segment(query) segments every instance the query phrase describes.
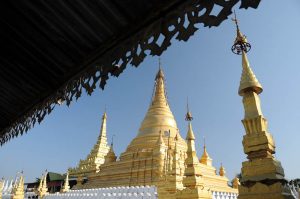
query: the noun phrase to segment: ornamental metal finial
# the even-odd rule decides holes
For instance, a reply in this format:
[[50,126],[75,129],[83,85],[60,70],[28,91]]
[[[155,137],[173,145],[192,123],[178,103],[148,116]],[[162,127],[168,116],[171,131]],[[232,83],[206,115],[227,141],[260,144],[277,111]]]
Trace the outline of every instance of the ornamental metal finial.
[[114,135],[113,133],[111,141],[111,146],[113,146],[114,142],[115,133]]
[[159,69],[161,69],[161,57],[159,55],[158,59],[159,65]]
[[187,99],[187,111],[185,119],[187,121],[192,121],[193,119],[192,115],[189,109],[188,96]]
[[248,44],[248,42],[245,35],[244,35],[240,32],[238,22],[235,11],[234,12],[234,18],[232,18],[232,22],[233,20],[236,26],[237,34],[237,35],[233,45],[231,49],[233,53],[240,55],[243,51],[247,53],[249,50],[250,52],[251,46],[249,42]]

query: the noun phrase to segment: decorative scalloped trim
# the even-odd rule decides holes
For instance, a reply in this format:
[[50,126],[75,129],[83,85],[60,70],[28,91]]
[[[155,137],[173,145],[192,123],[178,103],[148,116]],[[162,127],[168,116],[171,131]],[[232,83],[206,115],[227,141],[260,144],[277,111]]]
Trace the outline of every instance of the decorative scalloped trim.
[[[174,38],[180,41],[187,41],[198,29],[195,25],[202,23],[206,26],[210,27],[220,25],[232,12],[232,8],[239,2],[241,2],[240,8],[249,8],[247,7],[257,8],[261,0],[212,0],[208,1],[200,0],[181,0],[174,6],[162,14],[164,15],[151,24],[143,28],[128,38],[123,40],[90,63],[86,70],[79,74],[64,85],[55,93],[34,107],[24,115],[9,126],[1,131],[0,143],[1,145],[13,138],[26,132],[36,124],[41,122],[47,114],[49,114],[62,99],[69,106],[72,101],[79,98],[84,89],[90,96],[98,85],[103,90],[109,75],[117,77],[121,74],[128,64],[138,67],[147,55],[155,55],[160,56],[171,44],[171,40]],[[216,5],[223,7],[216,16],[210,14]],[[162,36],[163,40],[159,40]]]

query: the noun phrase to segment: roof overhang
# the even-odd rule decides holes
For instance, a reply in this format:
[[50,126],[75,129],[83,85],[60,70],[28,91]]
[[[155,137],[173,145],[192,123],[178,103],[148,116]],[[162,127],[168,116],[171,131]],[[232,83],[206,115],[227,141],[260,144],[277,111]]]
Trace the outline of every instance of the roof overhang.
[[[0,15],[1,32],[0,39],[1,43],[0,66],[0,88],[2,93],[0,99],[0,145],[13,138],[26,132],[38,122],[39,123],[63,100],[68,106],[74,100],[78,99],[85,90],[90,95],[97,87],[104,88],[109,76],[119,77],[128,64],[138,67],[147,55],[161,55],[171,44],[171,40],[174,38],[180,41],[186,41],[199,29],[195,26],[200,23],[207,27],[218,26],[232,13],[232,7],[239,3],[241,8],[257,8],[260,0],[127,0],[122,1],[112,0],[96,0],[90,1],[76,0],[72,1],[56,0],[39,1],[14,0],[1,2]],[[216,5],[221,7],[219,13],[213,15],[212,11]]]

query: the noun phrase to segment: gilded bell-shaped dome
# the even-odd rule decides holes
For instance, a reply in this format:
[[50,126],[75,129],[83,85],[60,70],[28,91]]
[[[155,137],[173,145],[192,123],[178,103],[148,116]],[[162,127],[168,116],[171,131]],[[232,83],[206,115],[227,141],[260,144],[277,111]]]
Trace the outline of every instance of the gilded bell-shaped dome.
[[164,135],[165,133],[170,132],[170,137],[174,137],[176,136],[176,132],[178,131],[176,122],[172,112],[171,111],[168,102],[165,87],[165,83],[163,70],[160,68],[156,76],[155,81],[154,93],[153,94],[150,106],[142,123],[139,130],[138,136],[142,136],[153,135],[159,136],[159,132],[162,131]]

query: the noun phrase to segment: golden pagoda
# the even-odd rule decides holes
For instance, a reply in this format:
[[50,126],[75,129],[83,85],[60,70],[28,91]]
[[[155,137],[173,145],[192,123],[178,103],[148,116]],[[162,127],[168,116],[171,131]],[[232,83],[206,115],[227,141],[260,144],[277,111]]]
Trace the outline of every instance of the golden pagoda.
[[[160,67],[155,78],[155,82],[154,89],[150,105],[136,136],[131,142],[123,153],[117,158],[113,150],[113,146],[106,148],[107,152],[102,156],[103,160],[97,171],[92,167],[85,167],[84,171],[80,171],[80,165],[84,165],[81,160],[79,167],[69,170],[70,175],[77,176],[77,184],[75,189],[82,188],[95,188],[102,187],[154,185],[158,187],[159,194],[159,198],[192,198],[187,195],[192,194],[194,198],[211,198],[211,192],[214,191],[237,193],[237,189],[234,189],[228,186],[228,180],[226,176],[221,176],[216,174],[216,170],[212,165],[212,159],[209,157],[205,147],[206,159],[199,160],[196,155],[195,146],[195,137],[192,129],[191,120],[192,116],[188,109],[187,117],[189,121],[187,139],[183,139],[180,133],[168,102],[165,86],[165,77],[162,69]],[[96,157],[96,153],[90,153],[88,157],[93,161]],[[81,182],[83,177],[88,179],[86,183]],[[104,119],[102,123],[106,122],[106,113]],[[97,143],[101,142],[101,137]]]
[[24,199],[24,179],[23,174],[22,172],[18,180],[19,181],[16,181],[12,190],[12,192],[11,199]]
[[48,175],[47,169],[44,174],[42,176],[40,180],[39,185],[37,189],[37,195],[41,198],[42,198],[46,195],[48,194],[47,179],[47,173]]
[[0,199],[2,199],[2,192],[5,184],[5,180],[2,178],[0,181]]
[[232,184],[233,188],[238,189],[238,186],[240,186],[240,183],[238,177],[235,177],[232,182]]
[[76,188],[80,188],[81,185],[85,177],[86,177],[92,174],[97,173],[100,171],[100,166],[105,162],[105,158],[106,156],[109,152],[110,148],[107,143],[107,139],[106,124],[107,116],[106,112],[102,115],[102,120],[100,134],[96,143],[90,153],[85,160],[80,160],[80,161],[77,167],[73,168],[69,168],[68,172],[71,176],[76,177],[77,177],[77,183]]
[[195,143],[195,138],[191,122],[192,118],[190,112],[188,111],[186,119],[189,122],[188,127],[187,138],[186,136],[187,144],[187,153],[186,151],[187,156],[185,160],[185,166],[186,164],[183,181],[183,186],[186,188],[178,192],[176,198],[185,199],[195,198],[208,199],[212,198],[212,195],[208,186],[205,185],[203,175],[200,167],[200,163],[198,158],[196,154]]
[[61,190],[62,193],[68,192],[70,190],[69,179],[69,172],[67,172],[66,175],[66,177],[64,181],[64,184]]
[[[247,161],[242,162],[241,183],[239,187],[239,199],[275,199],[292,198],[288,189],[285,185],[287,182],[284,178],[284,171],[279,161],[275,159],[274,155],[275,153],[275,144],[272,136],[268,130],[267,121],[262,112],[259,95],[263,90],[262,86],[257,79],[250,66],[246,53],[250,50],[251,46],[247,41],[245,36],[240,32],[236,18],[234,19],[237,29],[237,36],[234,44],[232,48],[232,51],[237,54],[242,54],[242,72],[239,89],[238,91],[239,95],[243,97],[244,113],[244,118],[242,122],[245,129],[246,133],[243,137],[243,141],[244,153],[247,154]],[[235,186],[239,182],[235,182]]]

